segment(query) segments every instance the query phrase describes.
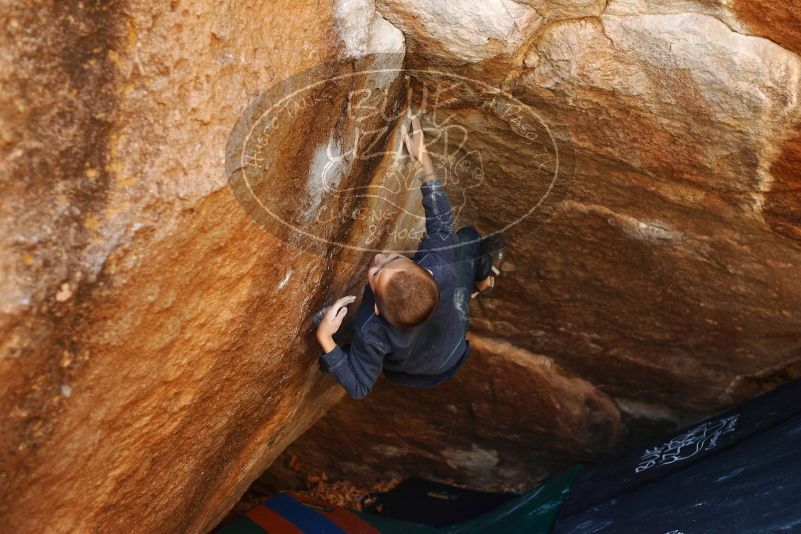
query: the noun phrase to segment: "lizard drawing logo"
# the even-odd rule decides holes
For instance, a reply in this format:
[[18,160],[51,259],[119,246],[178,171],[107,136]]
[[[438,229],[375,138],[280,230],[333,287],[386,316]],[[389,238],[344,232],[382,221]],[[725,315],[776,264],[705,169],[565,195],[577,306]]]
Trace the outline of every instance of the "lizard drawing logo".
[[[424,232],[424,217],[421,209],[419,173],[401,138],[413,114],[419,117],[436,175],[446,191],[456,225],[476,224],[484,199],[502,195],[503,215],[496,221],[484,219],[484,235],[504,232],[521,223],[531,228],[546,205],[555,206],[564,195],[573,171],[570,147],[531,108],[503,90],[452,71],[406,69],[409,57],[378,53],[357,67],[344,63],[319,65],[279,82],[253,100],[234,126],[226,147],[226,172],[230,188],[242,206],[259,225],[296,247],[327,254],[333,247],[350,250],[355,262],[359,253],[392,249],[402,253],[415,253],[411,243]],[[510,192],[506,173],[513,173],[524,186]],[[516,161],[499,161],[495,151],[517,154]]]

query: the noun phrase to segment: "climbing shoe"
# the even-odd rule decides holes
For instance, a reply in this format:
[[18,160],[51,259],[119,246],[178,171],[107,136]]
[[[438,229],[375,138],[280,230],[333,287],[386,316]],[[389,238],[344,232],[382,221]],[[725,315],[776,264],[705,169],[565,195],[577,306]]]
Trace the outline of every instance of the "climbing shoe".
[[497,276],[501,274],[501,268],[506,257],[506,241],[502,234],[494,234],[482,239],[479,245],[480,256],[476,270],[475,281],[477,282],[485,279],[491,275],[490,286],[482,290],[477,290],[472,293],[471,298],[474,298],[479,295],[485,296],[489,296],[493,293]]

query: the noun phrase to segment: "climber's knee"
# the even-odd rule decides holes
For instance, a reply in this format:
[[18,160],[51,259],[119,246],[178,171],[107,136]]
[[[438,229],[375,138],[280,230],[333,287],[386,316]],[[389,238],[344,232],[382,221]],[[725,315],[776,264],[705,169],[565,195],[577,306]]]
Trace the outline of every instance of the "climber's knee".
[[455,232],[458,238],[460,243],[466,243],[473,242],[477,243],[481,240],[481,235],[474,227],[470,226],[466,226]]

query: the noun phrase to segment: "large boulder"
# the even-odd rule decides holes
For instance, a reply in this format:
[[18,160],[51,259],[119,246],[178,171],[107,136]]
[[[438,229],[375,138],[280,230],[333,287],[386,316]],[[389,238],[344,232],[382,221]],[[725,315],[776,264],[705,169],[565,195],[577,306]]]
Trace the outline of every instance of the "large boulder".
[[[4,532],[82,532],[95,531],[198,532],[210,529],[273,458],[343,394],[319,371],[310,318],[328,299],[345,293],[362,275],[360,261],[345,260],[340,245],[304,251],[260,227],[238,201],[224,167],[228,137],[239,117],[262,91],[309,67],[378,50],[403,52],[403,36],[373,11],[358,20],[373,30],[342,25],[348,14],[319,9],[316,2],[76,2],[4,5],[2,45],[2,180],[0,290],[0,529]],[[263,177],[277,188],[293,189],[284,202],[299,209],[311,202],[325,206],[326,197],[306,184],[314,182],[313,152],[333,135],[345,136],[354,125],[337,122],[343,94],[329,92],[325,104],[296,113],[267,155],[278,164]],[[375,176],[369,167],[355,165],[340,178],[344,185],[368,184]],[[343,242],[358,241],[368,230],[357,221],[339,228]],[[384,144],[387,138],[375,135],[366,139]],[[370,80],[361,79],[352,88],[366,87]]]
[[[557,199],[506,230],[511,256],[493,299],[473,304],[471,330],[482,339],[495,339],[489,362],[486,348],[449,384],[413,393],[380,381],[372,398],[341,403],[285,453],[269,475],[296,484],[303,477],[287,468],[291,456],[306,469],[369,482],[381,476],[433,476],[479,487],[519,487],[569,463],[607,454],[751,397],[801,374],[801,280],[796,273],[801,261],[801,59],[798,54],[798,12],[789,1],[768,3],[623,0],[604,2],[487,2],[473,12],[460,2],[415,2],[380,0],[377,9],[404,33],[416,67],[435,66],[437,72],[415,73],[419,89],[462,76],[492,84],[510,101],[534,111],[540,130],[547,126],[565,173]],[[464,196],[464,182],[449,183],[450,198],[460,206],[460,224],[475,224],[484,232],[495,231],[543,194],[543,171],[554,171],[555,151],[533,151],[523,127],[490,98],[480,101],[470,89],[459,88],[427,121],[430,131],[457,126],[466,133],[459,153],[480,155],[484,179]],[[578,423],[575,410],[535,400],[555,388],[512,366],[502,370],[496,359],[518,360],[521,356],[552,361],[570,384],[583,383],[604,403],[586,406]],[[579,444],[564,440],[565,423],[587,435]],[[470,461],[456,462],[445,453],[454,450]],[[492,25],[481,17],[494,8]],[[525,379],[531,384],[527,399],[523,397]],[[435,153],[447,153],[438,138]],[[378,426],[382,414],[388,414],[386,427]]]
[[290,486],[300,487],[309,468],[324,469],[326,475],[335,479],[354,480],[368,487],[386,480],[413,475],[455,481],[476,488],[521,491],[569,461],[594,458],[599,450],[610,450],[620,443],[622,428],[621,412],[613,401],[588,382],[570,375],[551,359],[527,352],[507,342],[472,335],[470,339],[473,353],[454,378],[433,389],[422,391],[381,380],[366,402],[345,400],[292,445],[270,469],[266,478]]
[[[113,530],[197,532],[210,529],[259,473],[334,404],[333,412],[289,451],[311,468],[367,480],[416,473],[483,487],[521,487],[572,461],[590,459],[759,393],[799,374],[801,215],[798,178],[801,161],[801,38],[792,1],[612,0],[441,1],[377,0],[195,2],[50,2],[4,7],[0,133],[2,181],[0,280],[0,530],[13,532]],[[393,185],[411,169],[388,149],[399,147],[398,121],[409,102],[423,111],[436,161],[462,223],[506,233],[512,253],[495,298],[472,307],[475,355],[454,380],[432,391],[411,391],[381,382],[367,400],[340,402],[342,390],[319,371],[310,318],[321,305],[360,288],[369,246],[400,246],[419,230],[419,193]],[[293,89],[309,68],[323,65],[317,74],[350,76],[348,84],[319,86],[313,106],[293,107],[289,119],[251,146],[249,133],[269,107],[269,88]],[[366,88],[376,99],[371,117],[354,117],[351,96]],[[274,224],[260,197],[269,197],[294,230]],[[380,204],[381,218],[366,220],[355,215]],[[382,188],[382,200],[346,192]],[[332,225],[319,214],[354,213]],[[430,100],[431,87],[447,87],[444,99]]]

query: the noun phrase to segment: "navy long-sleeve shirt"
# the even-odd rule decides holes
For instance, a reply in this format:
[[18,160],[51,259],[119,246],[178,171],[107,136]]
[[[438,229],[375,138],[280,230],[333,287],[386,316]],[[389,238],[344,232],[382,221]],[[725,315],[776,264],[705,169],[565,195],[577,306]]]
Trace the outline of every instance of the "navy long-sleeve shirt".
[[446,193],[438,179],[421,184],[426,221],[426,233],[412,259],[423,267],[431,271],[439,287],[440,295],[438,307],[430,318],[420,325],[410,328],[404,328],[392,325],[381,316],[374,313],[374,297],[369,285],[365,286],[364,294],[354,322],[354,338],[349,346],[337,347],[321,356],[321,367],[338,381],[352,398],[359,399],[367,396],[382,370],[389,379],[409,385],[430,385],[431,379],[450,370],[468,354],[469,346],[465,341],[466,325],[465,315],[457,310],[454,295],[456,278],[454,270],[454,248],[458,241],[453,232],[453,215]]

